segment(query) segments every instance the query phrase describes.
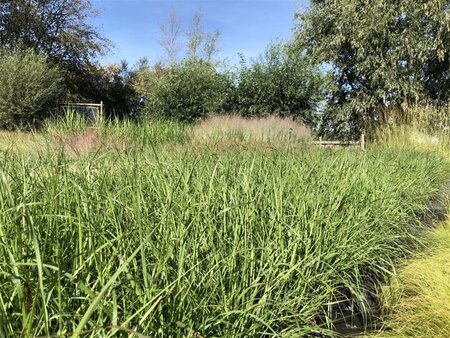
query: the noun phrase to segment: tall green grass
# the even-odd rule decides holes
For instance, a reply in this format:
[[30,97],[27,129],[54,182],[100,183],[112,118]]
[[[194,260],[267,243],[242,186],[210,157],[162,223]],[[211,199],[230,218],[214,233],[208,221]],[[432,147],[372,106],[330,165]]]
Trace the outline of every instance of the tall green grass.
[[128,119],[120,120],[107,120],[101,117],[93,121],[89,121],[74,110],[68,109],[62,116],[54,117],[44,120],[43,133],[46,137],[43,141],[48,141],[48,138],[56,136],[58,139],[71,137],[76,135],[83,136],[88,131],[94,132],[101,143],[127,142],[129,145],[138,146],[158,145],[170,143],[183,143],[189,139],[188,133],[191,127],[177,121],[158,119],[138,121]]
[[189,138],[188,133],[190,129],[190,126],[174,120],[168,120],[155,119],[137,122],[132,120],[114,120],[103,123],[97,123],[95,127],[103,137],[108,137],[119,140],[123,140],[142,146],[167,144],[172,143],[185,143]]
[[399,149],[415,149],[433,151],[438,151],[442,153],[450,154],[450,108],[438,108],[431,106],[406,106],[401,110],[387,110],[384,114],[386,121],[382,121],[373,131],[374,137],[377,143],[387,147]]
[[436,154],[373,149],[366,152],[316,151],[297,152],[287,151],[206,151],[197,153],[187,148],[168,151],[151,147],[135,150],[89,154],[82,157],[66,157],[63,152],[51,152],[32,158],[23,153],[0,153],[0,336],[10,337],[59,336],[72,335],[76,337],[148,336],[201,337],[221,336],[236,337],[334,335],[335,303],[353,301],[362,305],[369,279],[381,280],[392,272],[394,261],[408,254],[409,250],[420,242],[417,236],[423,227],[416,215],[425,211],[428,200],[437,194],[449,171],[448,163]]
[[[382,329],[369,337],[450,337],[450,289],[449,285],[450,267],[450,230],[448,221],[438,225],[422,236],[426,247],[415,252],[411,259],[399,265],[397,271],[383,288],[381,295],[385,316]],[[419,149],[440,154],[450,159],[450,112],[448,108],[436,109],[429,107],[413,107],[406,110],[409,122],[396,124],[380,129],[377,133],[378,143],[393,149]],[[443,209],[450,207],[448,184],[446,193],[447,198],[443,203]]]
[[52,116],[44,120],[42,130],[48,134],[53,135],[70,135],[84,132],[88,126],[94,124],[103,122],[102,119],[99,119],[93,122],[94,123],[89,122],[87,118],[83,116],[75,110],[70,108],[63,111],[65,112],[60,116]]

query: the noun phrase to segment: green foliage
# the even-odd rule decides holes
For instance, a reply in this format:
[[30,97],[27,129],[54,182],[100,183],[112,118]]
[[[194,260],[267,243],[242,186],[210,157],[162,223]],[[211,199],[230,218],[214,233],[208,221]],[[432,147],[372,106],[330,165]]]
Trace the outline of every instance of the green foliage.
[[105,114],[107,117],[124,118],[136,117],[139,109],[139,104],[138,95],[132,84],[136,72],[130,70],[126,61],[123,61],[119,64],[112,64],[108,66],[99,68],[96,72],[96,77],[95,82],[98,92],[98,99],[103,101],[105,105]]
[[48,65],[46,56],[35,54],[31,49],[23,51],[14,51],[0,50],[0,127],[6,127],[19,126],[25,124],[32,124],[35,118],[41,117],[41,113],[53,103],[61,91],[61,74],[58,68]]
[[317,67],[313,66],[307,57],[294,53],[287,45],[277,44],[269,47],[263,58],[252,63],[249,68],[244,65],[241,69],[239,76],[239,82],[237,90],[238,104],[238,110],[241,115],[248,117],[265,116],[273,114],[284,117],[291,116],[297,117],[306,124],[313,125],[317,123],[317,111],[318,105],[323,98],[323,90],[324,78]]
[[213,58],[217,53],[219,49],[218,44],[218,40],[220,36],[220,32],[217,30],[210,32],[205,31],[202,24],[203,19],[203,15],[200,11],[194,12],[194,17],[190,28],[187,34],[188,42],[187,40],[186,51],[188,58],[195,58],[209,63],[213,62]]
[[332,131],[340,131],[349,134],[356,133],[369,122],[376,119],[378,109],[395,106],[399,107],[402,102],[417,103],[427,101],[439,105],[448,103],[450,92],[450,21],[448,0],[397,1],[383,0],[331,0],[327,1],[312,1],[310,10],[298,14],[300,21],[297,33],[299,47],[307,49],[308,53],[318,62],[327,64],[333,68],[334,89],[330,92],[329,109],[326,113],[323,127]]
[[261,60],[253,62],[250,67],[243,65],[238,72],[219,72],[214,64],[198,58],[191,58],[167,68],[157,63],[153,70],[144,59],[140,64],[134,76],[133,85],[135,90],[147,99],[146,116],[162,116],[192,122],[205,117],[213,113],[237,113],[246,117],[262,117],[270,115],[277,115],[283,117],[295,117],[309,125],[315,125],[317,121],[317,107],[323,99],[323,93],[325,78],[319,70],[309,62],[307,57],[297,55],[286,45],[272,45]]
[[143,58],[138,61],[133,72],[133,78],[131,84],[134,91],[148,102],[155,102],[157,93],[159,87],[162,83],[163,76],[166,74],[167,70],[161,62],[156,63],[152,68],[149,63],[147,58]]
[[218,73],[213,64],[193,58],[185,60],[168,68],[163,70],[160,75],[148,73],[150,81],[149,86],[146,90],[148,94],[145,115],[150,116],[160,116],[171,119],[175,119],[187,122],[194,122],[206,117],[212,113],[221,113],[229,100],[231,93],[231,83],[229,79],[226,75]]
[[0,45],[5,48],[12,49],[22,46],[33,49],[38,53],[44,53],[54,63],[64,70],[65,83],[70,95],[90,98],[95,89],[91,80],[91,73],[96,56],[105,51],[110,42],[100,35],[90,20],[96,15],[90,0],[3,0],[0,4]]
[[210,151],[200,154],[190,151],[158,150],[144,146],[136,151],[116,151],[75,158],[52,152],[33,156],[13,152],[0,153],[0,331],[5,337],[69,336],[76,330],[87,337],[113,337],[137,332],[147,336],[258,337],[265,335],[295,337],[332,334],[332,303],[361,298],[365,291],[364,279],[393,272],[393,261],[408,252],[420,227],[417,216],[448,174],[448,168],[438,155],[404,151],[332,152],[328,151],[306,152],[230,151]]

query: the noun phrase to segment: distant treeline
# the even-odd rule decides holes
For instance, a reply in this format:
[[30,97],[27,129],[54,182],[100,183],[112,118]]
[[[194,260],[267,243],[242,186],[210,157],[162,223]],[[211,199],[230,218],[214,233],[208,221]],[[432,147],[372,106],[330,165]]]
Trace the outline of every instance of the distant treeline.
[[[202,28],[202,14],[196,13],[189,29],[185,34],[184,49],[180,38],[183,33],[180,20],[174,13],[162,27],[160,43],[166,54],[162,60],[151,63],[144,58],[135,66],[129,67],[126,61],[103,67],[97,61],[99,55],[109,51],[110,41],[98,33],[88,22],[93,11],[90,0],[30,0],[10,0],[0,3],[0,127],[10,128],[34,125],[57,108],[59,101],[104,101],[109,118],[143,118],[156,116],[193,122],[212,114],[233,113],[248,117],[272,115],[291,116],[323,132],[355,135],[371,124],[382,122],[385,117],[383,111],[393,108],[400,113],[405,104],[448,106],[450,91],[450,4],[449,0],[399,1],[377,0],[370,2],[359,0],[312,1],[309,10],[295,13],[298,20],[292,37],[289,41],[271,44],[260,58],[246,63],[244,56],[239,66],[227,67],[217,58],[219,31],[207,32]],[[183,48],[182,59],[178,56]]]

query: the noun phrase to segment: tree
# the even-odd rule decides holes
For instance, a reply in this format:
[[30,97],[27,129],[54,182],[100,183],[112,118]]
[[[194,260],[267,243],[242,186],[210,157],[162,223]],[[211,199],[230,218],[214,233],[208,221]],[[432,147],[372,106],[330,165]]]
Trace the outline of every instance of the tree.
[[[161,62],[157,62],[153,67],[151,67],[147,58],[141,58],[134,67],[132,80],[131,83],[132,88],[139,97],[141,105],[148,105],[155,107],[158,98],[159,88],[162,84],[165,76],[171,67],[165,68]],[[149,109],[145,109],[145,114],[150,115],[154,115],[154,112],[149,112],[154,108],[147,108]]]
[[181,20],[176,13],[171,13],[169,19],[168,23],[163,24],[160,26],[161,36],[159,43],[164,50],[166,54],[166,60],[169,66],[176,63],[178,54],[181,50],[181,45],[179,40],[181,33]]
[[39,117],[41,113],[45,113],[55,101],[60,93],[60,86],[62,79],[60,71],[57,67],[49,65],[45,56],[36,54],[32,49],[13,51],[0,49],[0,127],[3,128],[19,127],[23,125],[31,125],[34,119]]
[[329,108],[326,112],[324,124],[333,130],[354,133],[372,122],[384,118],[379,113],[384,107],[400,107],[403,102],[416,103],[428,101],[438,105],[448,104],[450,92],[450,17],[449,12],[450,4],[449,0],[421,0],[417,1],[403,0],[312,0],[310,10],[296,14],[300,21],[297,27],[297,41],[300,49],[306,48],[307,52],[320,64],[326,64],[332,69],[334,88],[329,94]]
[[190,28],[187,34],[188,39],[186,47],[187,53],[188,58],[196,58],[208,62],[212,62],[214,57],[219,50],[218,45],[218,40],[220,36],[220,32],[216,30],[212,32],[206,32],[202,26],[203,14],[198,11],[194,13],[194,17]]
[[323,98],[324,77],[317,67],[313,66],[308,58],[291,50],[289,45],[283,44],[274,44],[269,47],[263,57],[253,62],[249,68],[244,63],[239,75],[239,82],[237,90],[239,114],[249,117],[274,114],[280,116],[290,116],[298,118],[308,125],[315,125],[318,119],[317,112],[318,105]]
[[88,95],[86,80],[98,54],[104,52],[109,44],[108,40],[101,36],[89,21],[96,13],[93,9],[90,0],[3,0],[0,6],[0,43],[3,48],[12,49],[20,47],[33,49],[38,53],[43,53],[47,55],[49,60],[58,65],[67,72],[66,81],[73,93]]
[[123,118],[136,117],[139,109],[139,99],[138,94],[132,85],[134,81],[135,71],[130,70],[126,61],[122,60],[119,64],[111,64],[105,67],[100,67],[97,72],[96,88],[101,92],[98,94],[102,99],[105,105],[105,109],[107,117]]
[[151,67],[147,59],[140,60],[135,69],[132,84],[133,89],[145,99],[146,106],[143,115],[149,117],[162,117],[189,122],[194,122],[207,116],[212,113],[220,113],[226,110],[228,111],[233,104],[233,97],[232,82],[229,74],[219,73],[216,68],[216,63],[212,60],[218,51],[218,39],[220,35],[219,31],[209,32],[205,31],[202,25],[203,15],[197,11],[186,34],[186,48],[183,52],[184,58],[179,62],[177,57],[180,47],[179,41],[181,29],[181,20],[176,14],[172,13],[167,23],[161,26],[161,37],[159,42],[165,51],[167,62],[157,62]]

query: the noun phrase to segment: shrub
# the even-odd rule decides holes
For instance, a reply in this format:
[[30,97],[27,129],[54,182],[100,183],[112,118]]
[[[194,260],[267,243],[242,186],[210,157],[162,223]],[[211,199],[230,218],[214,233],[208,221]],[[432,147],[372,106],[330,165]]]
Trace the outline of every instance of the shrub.
[[258,117],[274,114],[284,117],[293,116],[297,117],[305,123],[312,125],[316,124],[317,118],[316,108],[323,98],[322,91],[324,80],[318,69],[312,66],[306,57],[290,51],[286,45],[279,44],[269,47],[265,54],[260,60],[254,61],[250,67],[244,65],[240,72],[238,90],[238,108],[241,115],[248,117]]
[[36,54],[31,49],[22,51],[16,50],[17,51],[0,50],[0,127],[20,126],[33,123],[38,116],[55,101],[60,90],[61,76],[60,71],[55,67],[49,65],[45,56]]
[[109,118],[133,118],[137,116],[140,107],[138,95],[135,89],[132,85],[134,74],[134,72],[130,70],[126,61],[122,61],[119,63],[97,68],[95,71],[95,83],[98,93],[97,101],[103,101],[105,105],[105,115]]
[[147,95],[147,104],[145,115],[150,116],[162,116],[166,118],[175,119],[187,122],[193,122],[206,117],[212,113],[219,113],[224,112],[231,96],[231,82],[227,75],[221,74],[217,72],[213,64],[193,58],[172,66],[164,71],[162,75],[152,82]]

